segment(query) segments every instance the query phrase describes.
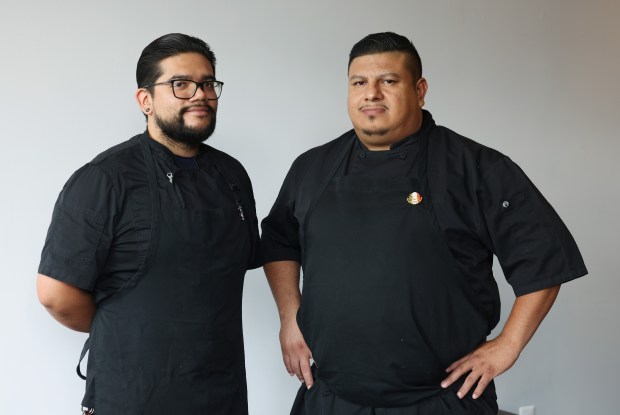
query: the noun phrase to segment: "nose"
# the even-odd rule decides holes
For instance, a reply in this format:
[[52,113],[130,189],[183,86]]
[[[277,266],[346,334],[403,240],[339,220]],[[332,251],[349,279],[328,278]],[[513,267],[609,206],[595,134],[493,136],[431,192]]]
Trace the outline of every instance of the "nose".
[[202,101],[206,101],[208,98],[207,94],[205,91],[205,86],[204,84],[202,85],[197,85],[197,87],[196,91],[194,95],[191,99],[192,101],[197,100]]
[[369,82],[367,85],[365,93],[365,99],[368,101],[376,101],[382,99],[382,92],[380,87],[378,84]]

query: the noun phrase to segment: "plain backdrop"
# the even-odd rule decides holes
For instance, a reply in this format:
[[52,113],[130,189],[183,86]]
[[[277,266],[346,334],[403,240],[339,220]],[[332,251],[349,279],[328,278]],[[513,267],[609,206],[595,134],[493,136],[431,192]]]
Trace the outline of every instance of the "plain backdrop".
[[[616,0],[564,0],[236,1],[20,1],[2,0],[0,11],[0,136],[2,141],[0,227],[2,333],[0,343],[0,414],[78,414],[84,384],[73,371],[86,335],[69,331],[52,320],[35,298],[35,274],[55,199],[70,174],[103,150],[144,130],[146,124],[134,100],[136,63],[142,49],[159,35],[177,31],[198,36],[212,45],[218,60],[217,75],[225,84],[220,104],[217,130],[208,143],[240,159],[253,179],[259,217],[265,217],[294,158],[301,152],[336,137],[351,127],[346,112],[346,68],[350,46],[369,33],[392,30],[412,38],[421,54],[429,87],[426,105],[438,123],[507,154],[522,167],[564,219],[580,247],[591,275],[565,285],[552,311],[515,366],[497,379],[500,408],[516,412],[521,405],[536,405],[537,415],[615,414],[620,347],[617,209],[620,205],[618,120],[620,105],[620,3]],[[284,371],[278,341],[279,324],[275,306],[261,269],[247,274],[244,295],[244,326],[251,415],[287,414],[299,384]],[[514,297],[498,266],[496,270],[503,301],[502,326]]]

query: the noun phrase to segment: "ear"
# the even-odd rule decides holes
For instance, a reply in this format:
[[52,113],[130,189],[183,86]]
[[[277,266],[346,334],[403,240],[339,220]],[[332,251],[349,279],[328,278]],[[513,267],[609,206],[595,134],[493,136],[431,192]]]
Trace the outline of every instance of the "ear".
[[153,114],[152,99],[151,93],[147,89],[143,88],[139,88],[136,92],[135,96],[138,104],[143,112],[146,116]]
[[421,109],[424,106],[425,102],[425,96],[427,92],[428,88],[428,85],[426,79],[422,77],[420,77],[416,84],[416,92],[418,100],[418,103]]

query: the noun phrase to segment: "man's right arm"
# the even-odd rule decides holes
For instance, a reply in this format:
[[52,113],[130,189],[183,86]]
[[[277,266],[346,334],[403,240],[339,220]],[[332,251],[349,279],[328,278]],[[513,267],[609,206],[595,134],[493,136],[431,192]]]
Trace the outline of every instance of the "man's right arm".
[[95,309],[93,294],[97,281],[108,258],[119,216],[119,197],[110,175],[98,165],[88,163],[74,173],[64,186],[56,202],[38,267],[37,288],[38,299],[53,317],[62,324],[74,330],[82,332],[90,332],[91,324]]
[[95,305],[92,294],[74,286],[55,279],[42,274],[38,274],[37,281],[37,290],[39,301],[56,320],[67,327],[74,330],[82,332],[89,332],[95,309]]
[[291,376],[296,375],[299,380],[305,383],[308,390],[313,384],[313,379],[310,367],[310,361],[312,354],[305,341],[296,321],[296,315],[300,306],[301,295],[299,287],[300,275],[300,263],[295,261],[277,261],[264,264],[264,270],[277,306],[281,323],[280,340],[284,363],[288,372]]

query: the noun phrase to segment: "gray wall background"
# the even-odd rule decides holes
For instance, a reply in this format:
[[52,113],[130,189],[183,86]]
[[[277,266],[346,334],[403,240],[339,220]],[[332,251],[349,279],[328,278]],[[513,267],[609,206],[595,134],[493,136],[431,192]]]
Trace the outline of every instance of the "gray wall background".
[[[2,142],[0,225],[0,248],[3,288],[0,292],[0,314],[3,326],[0,350],[0,414],[43,413],[53,415],[77,413],[84,385],[73,372],[85,336],[55,324],[36,300],[34,278],[54,201],[69,175],[99,152],[143,130],[144,121],[133,99],[135,63],[144,45],[164,33],[179,31],[204,38],[214,48],[218,59],[217,76],[226,82],[220,105],[218,127],[209,144],[235,155],[246,167],[254,181],[259,217],[266,216],[294,156],[351,128],[346,112],[346,62],[351,45],[370,32],[393,30],[412,38],[420,51],[430,88],[426,106],[440,123],[511,156],[525,170],[568,224],[584,255],[591,275],[564,286],[554,308],[513,369],[497,379],[500,407],[516,412],[521,405],[535,404],[538,415],[573,414],[615,414],[620,349],[617,209],[620,204],[618,119],[620,104],[620,2],[613,0],[578,0],[332,1],[119,1],[95,2],[60,0],[55,2],[2,0],[0,19],[0,138]],[[280,356],[277,313],[261,270],[248,273],[243,301],[250,408],[252,415],[288,414],[298,384],[285,373]],[[504,304],[502,325],[514,296],[497,268]]]

